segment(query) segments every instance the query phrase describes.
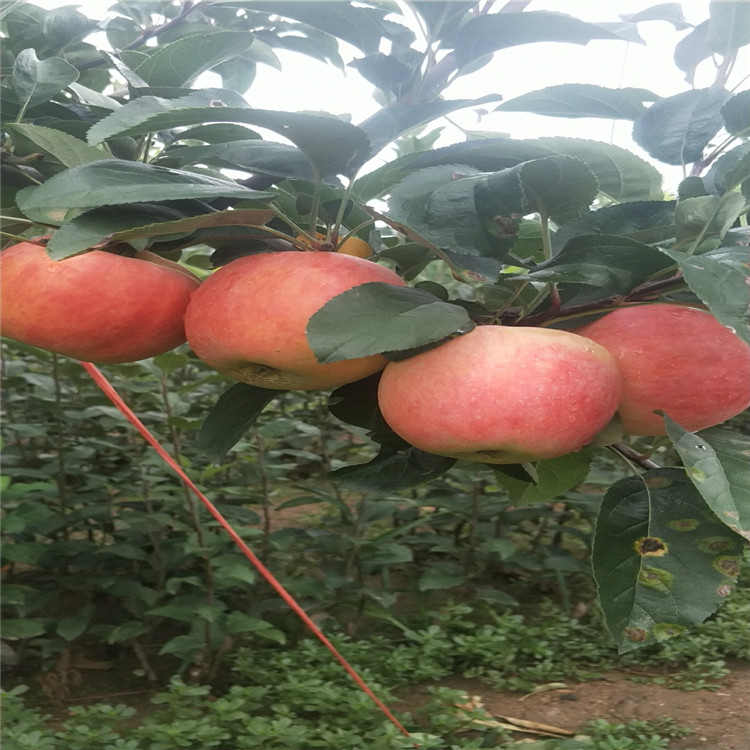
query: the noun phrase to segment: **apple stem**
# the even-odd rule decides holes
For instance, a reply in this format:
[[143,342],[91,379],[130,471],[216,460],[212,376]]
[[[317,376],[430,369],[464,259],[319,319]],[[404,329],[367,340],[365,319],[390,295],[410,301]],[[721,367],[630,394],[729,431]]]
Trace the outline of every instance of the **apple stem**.
[[338,240],[337,245],[341,245],[349,239],[354,236],[362,229],[367,226],[375,224],[371,218],[370,220],[363,222],[355,227],[351,230],[342,238],[339,237]]
[[[0,232],[0,236],[19,242],[38,244],[44,244],[36,240],[29,240],[29,238],[24,237],[7,232]],[[30,222],[28,223],[32,224],[35,222]]]
[[562,304],[562,300],[556,283],[551,283],[549,287],[550,299],[551,301],[550,312],[556,313],[560,311]]
[[[313,164],[314,178],[314,190],[312,198],[312,204],[310,214],[309,232],[312,237],[315,237],[317,226],[322,190],[322,179],[317,168]],[[327,242],[330,238],[329,236],[326,238]]]
[[[338,235],[339,229],[343,221],[346,212],[346,208],[348,204],[353,190],[354,179],[352,176],[348,181],[347,186],[345,190],[336,215],[333,228],[336,235]],[[357,227],[349,234],[353,234],[354,231],[358,231],[361,227]]]
[[[291,237],[283,232],[273,229],[267,226],[263,226],[263,231],[275,236],[280,239],[288,241],[293,244],[299,249],[307,251],[311,249],[311,246],[299,241],[295,241],[295,238]],[[315,234],[309,235],[308,232],[300,227],[275,206],[273,206],[275,212],[278,218],[282,219],[286,223],[299,235],[309,236],[311,240],[316,239]]]

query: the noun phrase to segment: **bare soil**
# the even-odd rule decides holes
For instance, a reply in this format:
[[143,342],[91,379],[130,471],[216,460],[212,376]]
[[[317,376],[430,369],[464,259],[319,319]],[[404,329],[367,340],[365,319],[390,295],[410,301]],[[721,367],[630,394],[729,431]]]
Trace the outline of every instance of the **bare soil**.
[[[688,737],[671,740],[670,750],[750,750],[750,662],[735,662],[717,690],[686,691],[669,688],[654,682],[633,682],[632,675],[616,672],[609,673],[599,679],[529,694],[497,691],[478,680],[455,676],[433,683],[405,688],[392,708],[412,713],[429,699],[429,687],[440,686],[464,692],[470,700],[474,696],[488,712],[488,719],[514,723],[518,720],[540,724],[576,733],[590,720],[601,718],[617,724],[633,719],[650,720],[671,716],[679,727],[689,728],[692,732]],[[49,675],[27,675],[25,680],[16,679],[32,686],[32,702],[59,719],[65,718],[69,705],[88,705],[94,702],[123,703],[133,706],[141,717],[151,711],[150,697],[159,690],[133,674],[133,659],[122,656],[108,663],[76,659],[71,666],[74,679],[62,679],[65,684],[57,695],[49,682]],[[518,732],[517,739],[540,739],[542,735]]]
[[[582,683],[568,683],[565,688],[527,695],[495,691],[477,680],[453,677],[434,684],[465,692],[470,697],[476,695],[493,719],[518,719],[577,732],[590,720],[602,718],[614,723],[622,723],[632,719],[653,720],[665,717],[672,717],[678,726],[689,728],[692,732],[688,737],[671,740],[670,750],[750,750],[750,663],[733,663],[731,674],[721,681],[719,690],[686,691],[673,689],[651,682],[641,684],[632,681],[627,674],[610,673],[600,679]],[[409,689],[409,702],[419,703],[427,698],[427,685],[417,690]],[[530,733],[519,734],[517,739],[535,737]]]

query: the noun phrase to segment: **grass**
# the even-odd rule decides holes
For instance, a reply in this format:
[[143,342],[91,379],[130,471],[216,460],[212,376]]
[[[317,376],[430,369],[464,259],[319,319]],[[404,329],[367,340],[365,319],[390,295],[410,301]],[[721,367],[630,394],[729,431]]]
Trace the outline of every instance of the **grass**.
[[[132,707],[103,704],[71,707],[66,718],[57,722],[24,704],[23,687],[4,693],[4,750],[173,750],[180,748],[291,750],[397,750],[418,745],[426,750],[469,750],[482,747],[519,748],[526,750],[649,750],[669,747],[670,740],[686,732],[668,718],[654,722],[634,721],[613,724],[603,720],[592,721],[577,738],[516,745],[505,730],[478,727],[457,714],[454,704],[463,701],[460,691],[437,690],[420,713],[399,712],[399,719],[413,734],[409,741],[374,708],[317,641],[304,639],[290,646],[241,647],[231,660],[231,686],[219,696],[207,685],[190,685],[173,678],[167,689],[154,697],[150,713],[134,722]],[[473,610],[467,605],[446,606],[429,626],[414,629],[393,626],[390,633],[357,640],[341,634],[331,634],[336,643],[384,701],[395,704],[393,690],[458,674],[477,677],[494,688],[526,691],[541,683],[587,679],[624,665],[644,671],[664,671],[663,680],[683,689],[709,689],[727,672],[726,659],[750,657],[745,628],[750,612],[750,591],[739,589],[713,619],[697,627],[689,634],[663,643],[658,650],[617,657],[596,616],[584,621],[570,619],[548,604],[535,621],[513,613],[495,614]],[[480,711],[468,718],[482,718]]]

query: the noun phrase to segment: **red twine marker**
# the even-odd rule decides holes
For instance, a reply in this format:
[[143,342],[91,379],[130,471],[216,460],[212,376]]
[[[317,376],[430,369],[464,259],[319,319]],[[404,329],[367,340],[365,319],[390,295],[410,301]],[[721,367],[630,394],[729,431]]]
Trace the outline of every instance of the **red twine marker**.
[[213,504],[194,483],[175,460],[164,448],[121,397],[103,374],[93,363],[81,362],[82,366],[102,391],[186,485],[199,499],[214,519],[218,522],[261,575],[314,635],[321,641],[355,682],[405,737],[412,736],[386,706],[374,693],[364,680],[346,660],[292,596],[253,552]]

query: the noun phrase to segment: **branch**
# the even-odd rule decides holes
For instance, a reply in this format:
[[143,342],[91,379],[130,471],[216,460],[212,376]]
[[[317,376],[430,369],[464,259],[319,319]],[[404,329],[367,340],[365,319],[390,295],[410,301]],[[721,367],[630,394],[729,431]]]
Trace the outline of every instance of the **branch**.
[[682,275],[678,273],[668,278],[642,283],[625,296],[619,295],[577,305],[572,305],[558,309],[551,308],[539,313],[525,317],[519,317],[518,311],[509,311],[507,318],[503,317],[503,321],[507,324],[519,323],[530,326],[538,326],[548,322],[580,317],[585,314],[600,311],[605,311],[611,308],[629,304],[636,304],[648,301],[654,298],[657,294],[682,287],[685,283]]
[[[194,0],[185,0],[182,5],[178,14],[171,20],[161,25],[148,27],[142,30],[141,34],[132,41],[120,49],[120,52],[139,48],[149,39],[175,27],[181,24],[189,14],[193,12],[201,3]],[[81,63],[76,67],[80,70],[84,70],[96,67],[105,64],[105,60],[101,58]]]
[[616,443],[608,446],[611,450],[620,455],[630,462],[645,470],[658,469],[659,465],[645,456],[639,453],[629,446],[623,443]]

